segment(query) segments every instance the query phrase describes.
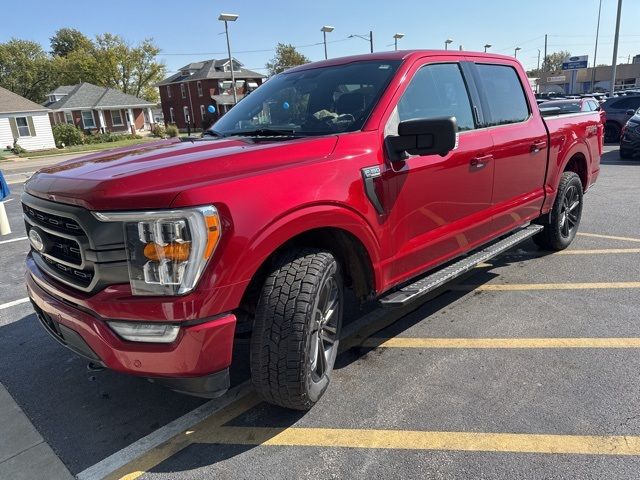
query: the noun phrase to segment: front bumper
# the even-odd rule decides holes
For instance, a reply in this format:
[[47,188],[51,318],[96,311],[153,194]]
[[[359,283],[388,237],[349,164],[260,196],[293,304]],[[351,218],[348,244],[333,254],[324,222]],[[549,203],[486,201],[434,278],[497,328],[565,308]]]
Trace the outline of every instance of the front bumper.
[[635,153],[640,153],[640,134],[633,132],[635,133],[626,133],[622,136],[620,144],[621,148],[629,151]]
[[181,330],[176,341],[170,344],[156,344],[124,341],[110,329],[105,320],[68,299],[63,300],[49,293],[34,262],[27,260],[26,282],[29,295],[44,327],[57,341],[79,354],[110,369],[129,374],[151,378],[176,390],[198,395],[213,396],[219,391],[229,387],[228,367],[231,363],[236,317],[232,313],[196,322],[189,322]]

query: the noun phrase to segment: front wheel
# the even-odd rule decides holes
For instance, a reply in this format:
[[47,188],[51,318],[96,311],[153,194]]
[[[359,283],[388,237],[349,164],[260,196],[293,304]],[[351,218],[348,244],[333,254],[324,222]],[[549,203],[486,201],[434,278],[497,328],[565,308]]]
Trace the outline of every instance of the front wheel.
[[343,282],[338,262],[330,252],[318,249],[294,249],[276,260],[274,267],[264,283],[257,305],[251,342],[250,359],[252,381],[259,395],[270,403],[297,410],[308,410],[319,400],[328,387],[337,354],[343,314]]
[[558,251],[567,248],[571,243],[575,237],[580,223],[583,205],[583,193],[582,184],[579,176],[573,172],[564,172],[561,177],[555,201],[550,214],[550,219],[548,223],[544,224],[544,229],[533,237],[533,241],[539,246],[544,249],[552,251]]
[[621,128],[616,124],[612,122],[607,122],[605,126],[604,141],[607,143],[619,142],[621,134]]

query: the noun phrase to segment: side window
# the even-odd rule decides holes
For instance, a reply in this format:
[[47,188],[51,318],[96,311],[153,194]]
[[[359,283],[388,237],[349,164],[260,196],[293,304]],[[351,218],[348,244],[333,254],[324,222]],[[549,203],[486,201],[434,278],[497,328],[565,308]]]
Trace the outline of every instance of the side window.
[[512,67],[503,65],[481,64],[477,64],[478,73],[481,80],[482,86],[487,99],[489,110],[488,117],[485,112],[485,118],[488,118],[488,126],[501,125],[521,122],[525,120],[529,117],[529,110],[523,88],[516,72]]
[[459,131],[470,130],[475,128],[469,95],[458,64],[436,64],[424,66],[417,71],[397,105],[397,121],[401,121],[419,118],[426,119],[447,116],[456,116]]
[[583,101],[582,103],[581,112],[588,112],[592,111],[591,103],[588,101]]

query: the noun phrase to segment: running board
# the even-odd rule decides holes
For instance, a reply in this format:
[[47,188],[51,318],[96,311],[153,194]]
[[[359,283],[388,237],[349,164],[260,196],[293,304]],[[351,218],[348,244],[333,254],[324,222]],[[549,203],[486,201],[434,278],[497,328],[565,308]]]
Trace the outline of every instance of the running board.
[[479,264],[497,256],[517,244],[531,237],[543,229],[542,225],[529,225],[495,243],[444,268],[398,290],[392,292],[380,298],[378,302],[387,307],[395,307],[405,305],[440,287],[463,274],[470,271]]

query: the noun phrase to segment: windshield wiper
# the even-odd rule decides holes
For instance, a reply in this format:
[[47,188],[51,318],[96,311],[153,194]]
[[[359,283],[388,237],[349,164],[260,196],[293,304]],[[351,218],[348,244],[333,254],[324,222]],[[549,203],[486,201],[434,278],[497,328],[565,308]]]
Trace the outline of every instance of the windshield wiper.
[[260,128],[261,129],[249,130],[242,130],[230,132],[225,134],[225,136],[236,136],[259,137],[273,137],[282,136],[291,137],[304,136],[296,131],[292,129],[282,129]]
[[227,136],[227,135],[220,132],[216,131],[212,129],[207,129],[209,130],[205,130],[202,135],[205,136],[213,136],[222,138]]

